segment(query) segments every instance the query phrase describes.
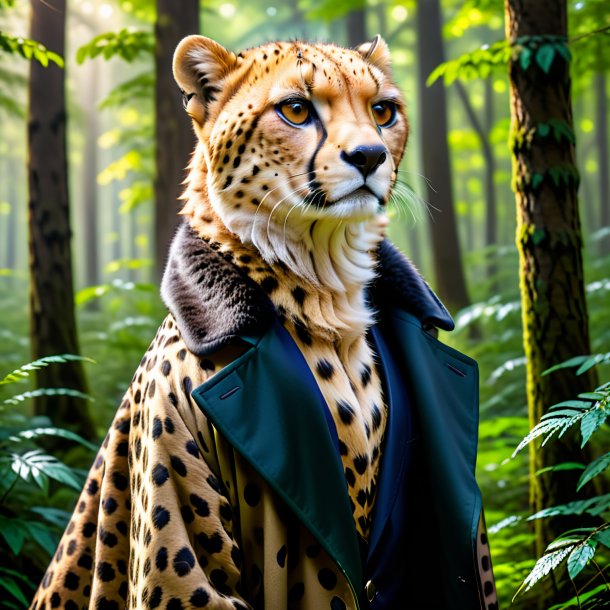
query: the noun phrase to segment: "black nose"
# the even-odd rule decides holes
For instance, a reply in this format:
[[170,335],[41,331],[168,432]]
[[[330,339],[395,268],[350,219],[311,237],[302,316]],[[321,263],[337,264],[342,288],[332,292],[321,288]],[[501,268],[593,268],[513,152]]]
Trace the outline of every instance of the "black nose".
[[341,151],[341,157],[344,161],[358,169],[365,179],[376,171],[379,166],[386,160],[387,154],[384,146],[358,146],[349,153]]

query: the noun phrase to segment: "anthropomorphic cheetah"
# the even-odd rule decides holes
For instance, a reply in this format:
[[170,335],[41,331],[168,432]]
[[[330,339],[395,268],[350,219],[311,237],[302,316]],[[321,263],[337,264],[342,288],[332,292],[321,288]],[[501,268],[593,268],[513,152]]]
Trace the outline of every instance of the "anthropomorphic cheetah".
[[497,607],[479,491],[474,478],[477,436],[477,370],[475,362],[435,340],[435,329],[452,329],[452,318],[408,261],[385,239],[386,209],[409,132],[403,98],[393,81],[388,48],[379,37],[353,51],[329,44],[271,43],[235,55],[210,39],[193,36],[181,42],[174,57],[174,72],[198,138],[184,196],[183,221],[171,248],[161,292],[169,312],[138,368],[94,464],[70,522],[34,600],[32,608],[97,609],[324,609],[491,610]]

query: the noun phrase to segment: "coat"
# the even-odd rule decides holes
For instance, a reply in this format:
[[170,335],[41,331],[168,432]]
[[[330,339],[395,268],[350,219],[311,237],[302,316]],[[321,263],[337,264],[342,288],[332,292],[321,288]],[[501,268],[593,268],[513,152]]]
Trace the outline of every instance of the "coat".
[[[379,355],[389,410],[372,531],[367,545],[357,538],[338,454],[336,430],[312,373],[262,290],[183,226],[174,242],[161,291],[170,313],[145,356],[112,425],[55,556],[31,607],[102,608],[236,608],[371,609],[402,608],[421,610],[497,608],[483,522],[481,496],[474,476],[478,421],[478,375],[476,362],[438,341],[429,331],[433,328],[451,329],[453,322],[443,306],[406,259],[385,241],[379,249],[380,273],[368,296],[379,313],[371,334]],[[232,356],[220,365],[214,356],[229,349]]]

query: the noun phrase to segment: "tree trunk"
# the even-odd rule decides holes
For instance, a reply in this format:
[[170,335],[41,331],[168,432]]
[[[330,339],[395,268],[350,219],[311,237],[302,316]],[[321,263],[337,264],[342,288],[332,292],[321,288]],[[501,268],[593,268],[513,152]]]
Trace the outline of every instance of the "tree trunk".
[[[546,369],[573,356],[590,353],[588,318],[583,279],[582,238],[577,199],[578,178],[573,140],[566,136],[557,141],[552,133],[539,126],[552,120],[561,121],[567,130],[573,130],[569,65],[557,52],[548,70],[542,69],[536,59],[536,46],[531,63],[526,70],[518,58],[510,63],[513,168],[517,210],[517,243],[520,259],[520,281],[523,316],[524,347],[527,360],[527,389],[530,426],[535,425],[550,406],[592,389],[597,381],[594,371],[577,377],[570,368],[542,377]],[[540,469],[562,462],[587,462],[588,456],[579,447],[574,435],[554,439],[543,448],[530,444],[530,498],[532,511],[574,500],[579,471],[566,471],[536,475]],[[567,9],[565,0],[505,0],[507,36],[513,44],[518,37],[537,36],[555,36],[554,40],[567,40]],[[536,519],[536,553],[540,556],[550,541],[568,529],[583,525],[583,517],[563,517],[550,520]],[[544,598],[544,609],[552,604],[552,599]]]
[[182,192],[182,183],[185,177],[185,169],[195,145],[195,140],[190,120],[182,108],[181,94],[172,77],[172,59],[174,50],[181,39],[190,34],[199,33],[199,0],[185,0],[179,3],[172,0],[157,0],[157,18],[155,26],[156,45],[155,50],[155,107],[156,111],[155,128],[156,153],[155,206],[155,270],[157,279],[161,278],[164,269],[167,251],[177,223],[178,199]]
[[[98,233],[100,225],[98,219],[98,207],[97,203],[98,197],[97,173],[99,124],[99,114],[97,110],[99,83],[97,71],[93,64],[89,64],[88,84],[85,94],[86,98],[85,107],[88,111],[86,117],[83,177],[84,217],[84,228],[86,255],[85,281],[87,286],[97,285],[99,281],[98,264]],[[95,299],[90,302],[92,308],[99,308],[99,301]]]
[[421,134],[423,173],[436,191],[428,186],[427,199],[439,212],[430,224],[430,229],[436,282],[435,286],[440,296],[452,311],[468,306],[469,302],[463,270],[453,201],[447,133],[446,93],[442,82],[438,81],[431,87],[426,86],[426,79],[435,67],[444,61],[441,15],[439,0],[428,0],[417,4],[417,15],[418,87],[420,96],[420,120],[418,129]]
[[[610,166],[608,139],[609,135],[608,130],[608,110],[607,81],[605,73],[599,72],[595,76],[596,121],[595,119],[596,137],[599,159],[599,170],[598,174],[599,180],[600,210],[600,226],[606,228],[610,229],[610,180],[609,178]],[[601,252],[603,255],[610,253],[610,236],[605,236],[600,243]]]
[[367,41],[366,14],[366,8],[357,8],[352,10],[348,13],[346,22],[347,30],[347,46],[353,48],[357,47]]
[[[72,266],[70,244],[71,237],[66,148],[66,112],[64,92],[64,71],[52,64],[45,68],[32,61],[30,74],[28,132],[29,160],[28,172],[29,186],[29,218],[31,347],[33,358],[65,353],[78,354],[79,349],[74,308]],[[88,438],[95,437],[94,426],[85,401],[70,396],[42,396],[34,400],[35,414],[49,416],[55,425],[69,428]],[[33,2],[31,14],[31,37],[60,55],[64,55],[66,0],[54,0],[53,6],[41,1]],[[46,367],[36,372],[36,385],[41,388],[70,388],[86,393],[87,386],[82,362],[74,362]]]
[[8,181],[8,201],[10,205],[10,215],[8,221],[8,233],[6,245],[7,259],[7,269],[17,270],[18,265],[17,246],[18,236],[22,229],[19,222],[19,185],[23,179],[22,168],[18,167],[18,163],[13,157],[9,157],[7,161],[11,180]]

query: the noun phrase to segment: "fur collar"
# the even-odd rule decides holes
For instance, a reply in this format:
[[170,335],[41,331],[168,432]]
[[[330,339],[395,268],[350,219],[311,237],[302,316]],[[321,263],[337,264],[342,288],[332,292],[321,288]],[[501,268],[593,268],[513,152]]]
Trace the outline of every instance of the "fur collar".
[[[260,336],[271,324],[275,316],[274,306],[260,287],[202,239],[184,222],[177,231],[172,244],[161,287],[162,299],[175,318],[186,345],[193,352],[200,355],[210,354],[244,336]],[[451,316],[408,259],[385,239],[378,248],[379,272],[370,289],[371,302],[382,312],[385,306],[396,305],[417,317],[424,326],[434,326],[444,330],[452,330],[454,326]]]

